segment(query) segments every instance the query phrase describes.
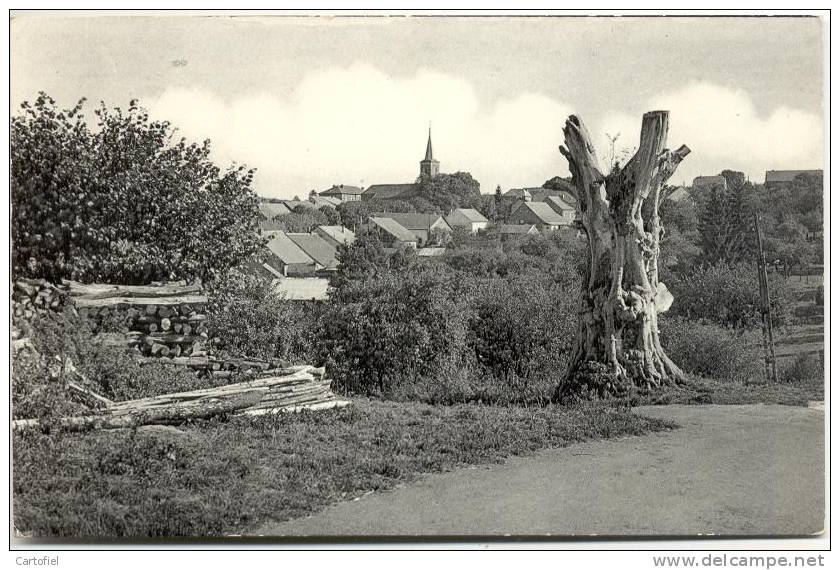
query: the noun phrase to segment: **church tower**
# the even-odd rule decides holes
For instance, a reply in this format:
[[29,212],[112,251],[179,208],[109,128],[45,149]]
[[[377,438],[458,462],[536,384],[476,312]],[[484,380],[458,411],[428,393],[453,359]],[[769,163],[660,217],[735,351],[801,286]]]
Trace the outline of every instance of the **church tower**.
[[435,160],[433,156],[431,133],[431,127],[429,127],[429,132],[426,152],[425,157],[420,163],[420,177],[430,179],[436,177],[439,173],[439,161]]

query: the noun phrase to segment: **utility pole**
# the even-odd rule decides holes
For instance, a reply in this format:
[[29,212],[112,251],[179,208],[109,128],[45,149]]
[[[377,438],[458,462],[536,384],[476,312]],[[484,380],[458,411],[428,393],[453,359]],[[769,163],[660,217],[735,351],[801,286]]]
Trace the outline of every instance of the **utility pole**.
[[767,282],[766,259],[763,247],[763,240],[760,227],[760,214],[756,213],[754,217],[754,223],[758,249],[757,253],[758,275],[761,305],[764,358],[765,381],[778,383],[772,320],[770,306],[769,291]]

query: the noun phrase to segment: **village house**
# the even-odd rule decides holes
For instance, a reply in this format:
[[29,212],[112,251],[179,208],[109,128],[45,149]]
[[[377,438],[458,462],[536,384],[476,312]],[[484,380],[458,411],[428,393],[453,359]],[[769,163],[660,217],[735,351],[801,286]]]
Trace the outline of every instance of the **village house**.
[[275,275],[284,276],[313,274],[325,267],[320,264],[309,255],[283,231],[269,231],[264,233],[268,240],[266,246],[270,254],[265,263]]
[[701,176],[695,177],[692,183],[692,188],[703,189],[709,189],[717,187],[725,192],[727,189],[727,183],[725,178],[721,175],[716,175],[714,176]]
[[407,247],[416,248],[417,244],[417,239],[414,234],[402,226],[391,218],[377,217],[371,217],[368,221],[368,229],[377,233],[384,246],[389,249],[395,249]]
[[517,200],[532,201],[532,195],[528,188],[511,188],[502,195],[506,198]]
[[533,224],[503,224],[491,228],[488,232],[492,235],[503,237],[534,235],[539,234],[538,228]]
[[451,232],[451,228],[444,218],[438,214],[424,213],[372,213],[372,217],[388,218],[392,219],[416,236],[418,242],[418,246],[422,246],[428,243],[442,243],[446,241],[446,236]]
[[823,169],[816,169],[814,170],[774,170],[766,171],[764,185],[766,189],[788,188],[792,186],[796,177],[800,175],[807,175],[823,177]]
[[567,204],[575,208],[578,201],[575,195],[566,190],[539,188],[531,190],[532,201],[537,202],[543,202],[550,197],[558,197]]
[[694,201],[690,194],[687,188],[681,186],[676,188],[667,195],[665,199],[675,203],[680,203],[687,200]]
[[321,197],[330,198],[336,200],[340,203],[354,201],[360,201],[364,190],[361,188],[354,186],[341,184],[339,185],[334,185],[330,188],[317,194]]
[[445,219],[446,223],[452,228],[461,227],[467,229],[474,234],[481,230],[486,230],[489,225],[489,220],[476,210],[471,208],[456,208],[449,213]]
[[560,215],[567,225],[569,225],[575,220],[576,214],[576,207],[567,203],[558,196],[547,196],[543,203],[547,204],[550,208]]
[[314,232],[316,233],[331,245],[336,248],[340,245],[351,245],[355,239],[355,235],[353,231],[342,226],[329,226],[323,225],[315,228]]
[[284,203],[280,202],[275,203],[273,202],[260,202],[258,206],[259,211],[264,220],[272,220],[278,216],[291,213],[291,211]]
[[418,186],[412,183],[403,183],[401,184],[375,184],[368,187],[361,196],[363,201],[378,200],[385,200],[414,197]]
[[337,249],[326,241],[319,235],[315,233],[287,233],[286,235],[302,250],[320,266],[319,270],[328,271],[333,271],[338,268]]
[[508,221],[513,224],[533,224],[541,231],[552,231],[557,229],[562,226],[567,226],[571,224],[574,218],[568,219],[560,215],[545,202],[528,202],[520,201],[515,204],[513,208]]

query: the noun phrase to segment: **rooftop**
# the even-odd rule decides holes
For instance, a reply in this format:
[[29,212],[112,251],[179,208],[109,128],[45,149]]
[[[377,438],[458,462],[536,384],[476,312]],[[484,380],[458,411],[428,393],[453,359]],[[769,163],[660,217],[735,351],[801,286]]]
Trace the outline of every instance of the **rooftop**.
[[336,255],[337,250],[320,236],[316,234],[292,233],[286,234],[297,246],[318,263],[327,269],[332,269],[336,267],[338,263]]
[[270,239],[265,246],[285,264],[310,264],[314,263],[314,259],[310,256],[293,241],[289,237],[284,231],[268,231],[263,234]]
[[399,241],[404,242],[416,242],[416,237],[410,231],[397,222],[390,218],[380,217],[371,217],[369,220],[383,230]]
[[365,191],[361,188],[355,186],[340,184],[338,185],[334,185],[330,188],[319,193],[319,195],[323,196],[338,195],[358,195],[363,193]]

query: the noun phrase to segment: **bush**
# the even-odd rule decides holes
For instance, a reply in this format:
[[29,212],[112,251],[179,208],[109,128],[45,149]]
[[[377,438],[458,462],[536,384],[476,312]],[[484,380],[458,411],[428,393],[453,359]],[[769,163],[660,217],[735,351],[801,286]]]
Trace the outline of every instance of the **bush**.
[[416,382],[420,378],[437,378],[445,370],[469,366],[465,348],[467,329],[467,318],[464,301],[447,282],[447,276],[434,268],[416,266],[413,270],[403,273],[375,274],[368,278],[346,282],[333,297],[320,320],[321,354],[337,387],[345,392],[392,396],[401,384]]
[[[746,263],[728,264],[722,262],[712,266],[700,267],[689,273],[671,278],[667,283],[675,298],[670,314],[693,320],[704,320],[726,327],[738,329],[754,328],[761,322],[761,301],[758,286],[758,277],[755,265]],[[778,275],[770,273],[768,279],[774,325],[784,325],[790,322],[793,304],[792,294],[784,279]]]
[[246,356],[264,359],[279,358],[295,364],[311,362],[315,344],[315,329],[317,306],[309,303],[288,301],[274,286],[271,280],[235,271],[231,271],[222,279],[208,287],[208,326],[215,336],[213,343],[220,354],[237,357]]
[[477,395],[484,400],[514,402],[548,402],[567,365],[575,338],[577,296],[573,292],[535,276],[525,276],[509,280],[491,279],[480,282],[472,293],[469,345],[476,358],[483,381],[477,385]]
[[777,359],[779,381],[782,383],[797,384],[818,381],[823,381],[825,374],[825,370],[820,358],[813,354],[804,353],[798,355],[793,359],[788,358],[782,359]]
[[762,359],[759,337],[751,332],[736,332],[712,323],[696,322],[680,317],[660,316],[659,323],[664,348],[669,357],[687,373],[718,380],[744,382],[754,377],[760,372]]

